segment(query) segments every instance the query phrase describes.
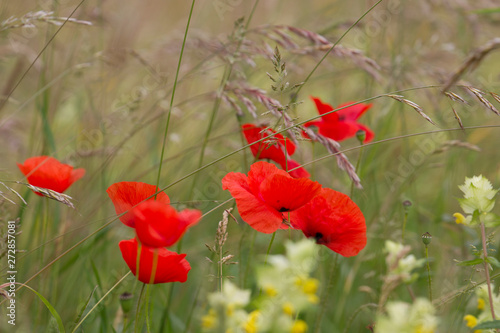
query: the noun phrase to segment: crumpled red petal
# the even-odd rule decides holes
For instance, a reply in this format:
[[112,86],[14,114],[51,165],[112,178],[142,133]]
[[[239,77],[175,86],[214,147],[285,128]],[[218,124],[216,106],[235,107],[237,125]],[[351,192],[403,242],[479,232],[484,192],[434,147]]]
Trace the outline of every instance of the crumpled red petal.
[[[119,215],[125,212],[128,212],[126,214],[120,217],[120,221],[126,225],[133,228],[135,227],[134,219],[130,212],[132,208],[154,194],[160,189],[156,186],[140,182],[119,182],[113,184],[106,190],[115,207],[116,214]],[[156,201],[166,204],[170,204],[170,198],[163,192],[161,192],[156,195]],[[155,200],[154,197],[148,200]]]
[[135,226],[137,237],[142,244],[149,247],[167,247],[172,245],[177,242],[187,229],[198,222],[202,215],[200,211],[196,210],[185,210],[179,213],[173,208],[167,204],[157,201],[149,200],[141,203],[131,210]]
[[[72,185],[76,181],[85,175],[85,170],[81,168],[79,169],[75,169],[71,166],[60,162],[55,158],[47,156],[39,156],[26,159],[23,164],[17,163],[18,166],[22,173],[27,177],[28,183],[34,186],[45,188],[61,193],[62,193]],[[35,192],[36,194],[41,196],[40,193]]]
[[303,205],[320,191],[321,185],[306,178],[296,179],[292,178],[286,171],[278,169],[275,165],[265,162],[256,162],[251,166],[248,176],[240,173],[229,173],[223,178],[222,182],[224,190],[229,190],[232,196],[235,198],[240,215],[244,221],[257,231],[265,233],[271,233],[284,226],[283,225],[284,212],[288,212]]
[[366,234],[366,226],[364,217],[358,206],[345,194],[324,187],[319,194],[307,204],[295,211],[291,213],[291,223],[294,228],[302,230],[306,237],[315,238],[318,244],[322,244],[334,251],[346,257],[357,255],[365,246],[367,241]]
[[139,281],[148,284],[150,283],[153,269],[154,255],[156,250],[158,258],[157,265],[153,281],[153,284],[173,282],[185,282],[191,267],[189,263],[185,258],[187,254],[178,254],[163,248],[159,248],[155,249],[142,245],[140,250],[139,269],[139,273],[136,272],[138,247],[137,239],[133,239],[120,241],[119,246],[124,260],[129,268]]

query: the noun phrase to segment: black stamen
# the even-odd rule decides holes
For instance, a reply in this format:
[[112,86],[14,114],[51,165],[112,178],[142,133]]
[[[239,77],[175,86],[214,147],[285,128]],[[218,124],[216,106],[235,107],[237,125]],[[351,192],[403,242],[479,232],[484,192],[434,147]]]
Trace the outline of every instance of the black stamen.
[[323,238],[323,234],[319,232],[317,232],[314,237],[317,242],[318,242]]

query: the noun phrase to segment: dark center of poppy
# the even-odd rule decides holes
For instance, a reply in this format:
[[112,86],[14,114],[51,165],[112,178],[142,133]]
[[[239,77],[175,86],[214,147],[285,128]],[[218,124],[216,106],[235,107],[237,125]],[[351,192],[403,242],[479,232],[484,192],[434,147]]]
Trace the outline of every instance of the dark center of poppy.
[[284,212],[289,212],[290,210],[290,209],[283,207],[281,207],[278,211],[283,213]]
[[314,236],[315,240],[318,242],[323,238],[323,234],[319,232],[317,232]]

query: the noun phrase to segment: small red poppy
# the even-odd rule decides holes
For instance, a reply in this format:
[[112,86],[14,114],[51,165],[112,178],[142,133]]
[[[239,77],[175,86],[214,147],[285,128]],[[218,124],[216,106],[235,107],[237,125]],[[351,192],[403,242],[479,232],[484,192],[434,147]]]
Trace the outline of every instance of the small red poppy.
[[133,239],[120,241],[119,245],[123,258],[132,272],[141,282],[150,284],[153,268],[154,254],[156,250],[158,253],[157,266],[152,284],[174,282],[185,282],[191,267],[189,263],[185,258],[187,254],[178,254],[163,248],[152,248],[142,245],[140,249],[139,268],[139,274],[136,273],[138,245],[137,239]]
[[[59,162],[56,158],[45,156],[27,158],[23,164],[17,163],[18,166],[22,173],[26,176],[29,183],[30,184],[37,187],[46,188],[57,192],[62,193],[72,185],[77,180],[81,178],[85,175],[85,170],[81,168],[75,170],[72,166]],[[42,196],[42,194],[35,192],[38,195]]]
[[[252,124],[242,124],[242,130],[247,142],[250,144],[264,138],[270,137],[269,140],[264,140],[256,144],[250,146],[253,156],[259,159],[269,159],[274,161],[280,165],[284,170],[290,170],[300,166],[297,162],[289,158],[296,150],[296,146],[291,140],[284,137],[280,134],[276,134],[274,130],[264,127],[258,127]],[[311,175],[303,168],[299,168],[288,172],[293,178],[307,178]]]
[[365,247],[367,240],[365,218],[357,205],[345,194],[324,187],[319,194],[306,205],[291,213],[291,223],[294,228],[302,230],[306,237],[315,238],[318,244],[322,244],[345,257],[355,256]]
[[[317,126],[320,134],[336,141],[341,141],[356,136],[357,131],[361,130],[365,131],[366,135],[364,142],[370,142],[374,137],[373,131],[364,125],[358,123],[357,120],[373,105],[360,103],[326,115],[322,117],[318,120],[305,123],[304,126]],[[335,109],[331,105],[323,103],[319,98],[311,97],[315,104],[320,115],[322,115]],[[336,109],[352,104],[354,102],[350,102],[338,106]]]
[[297,179],[293,178],[286,172],[277,168],[273,164],[261,161],[252,164],[247,176],[241,173],[230,172],[222,180],[223,189],[228,190],[235,199],[241,218],[257,231],[265,233],[271,233],[280,228],[288,228],[283,222],[288,217],[282,213],[294,211],[309,202],[321,189],[321,185],[307,178],[301,178]]
[[[158,187],[146,183],[138,182],[119,182],[111,185],[106,191],[114,204],[117,215],[127,212],[126,214],[120,217],[120,221],[126,225],[133,228],[135,227],[133,216],[130,212],[132,208],[159,191]],[[158,201],[166,205],[170,203],[169,197],[163,192],[159,192],[156,196],[156,200],[154,197],[148,200]]]
[[132,209],[132,214],[137,237],[142,244],[149,247],[167,247],[172,245],[177,242],[187,229],[197,223],[200,219],[202,214],[199,210],[190,210],[186,209],[178,213],[175,209],[164,203],[150,200],[141,203]]

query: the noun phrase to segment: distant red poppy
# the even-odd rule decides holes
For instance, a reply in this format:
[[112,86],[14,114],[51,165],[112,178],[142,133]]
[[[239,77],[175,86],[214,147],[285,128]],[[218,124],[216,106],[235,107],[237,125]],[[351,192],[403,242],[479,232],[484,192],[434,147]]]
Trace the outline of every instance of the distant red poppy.
[[[317,126],[320,134],[337,141],[341,141],[355,136],[357,131],[361,130],[365,131],[366,135],[364,142],[370,142],[374,137],[373,131],[364,125],[358,123],[357,119],[363,115],[372,105],[360,103],[329,114],[322,117],[318,120],[305,123],[304,126]],[[322,115],[335,109],[330,105],[323,103],[319,98],[311,97],[315,104],[320,115]],[[335,108],[336,109],[352,104],[354,102],[348,102]]]
[[[76,169],[69,165],[61,163],[56,158],[45,156],[27,158],[23,164],[17,163],[18,166],[22,173],[26,176],[29,183],[30,184],[37,187],[46,188],[57,192],[62,193],[72,185],[77,180],[83,177],[86,171],[82,168]],[[42,194],[35,192],[38,195],[42,196]]]
[[[280,166],[285,170],[289,170],[300,166],[297,162],[289,158],[296,150],[296,146],[291,140],[284,137],[280,134],[276,134],[267,140],[263,140],[257,144],[250,146],[253,156],[259,159],[270,159],[281,165]],[[248,143],[250,144],[264,138],[266,138],[277,132],[273,130],[263,127],[258,127],[252,124],[243,124],[242,129],[243,133]],[[290,175],[295,178],[307,178],[311,175],[302,167],[289,172]]]
[[157,266],[152,284],[174,282],[185,282],[191,267],[189,263],[185,258],[187,254],[179,254],[169,251],[164,248],[158,248],[156,249],[141,245],[139,263],[139,275],[136,271],[137,261],[138,243],[136,239],[133,239],[120,241],[119,245],[123,258],[132,272],[141,282],[150,284],[153,267],[154,253],[158,250],[158,257]]
[[318,244],[322,244],[334,251],[346,257],[357,255],[365,246],[367,241],[366,234],[366,226],[364,217],[358,206],[345,194],[327,188],[323,188],[320,193],[307,204],[295,211],[291,213],[291,223],[294,228],[302,230],[306,237],[314,238]]
[[[117,215],[127,212],[129,212],[120,217],[120,221],[126,225],[133,228],[135,227],[134,219],[130,212],[132,208],[159,191],[158,187],[146,183],[138,182],[119,182],[113,184],[106,190],[115,207]],[[163,192],[161,192],[156,195],[156,201],[166,204],[170,204],[170,198]],[[155,200],[154,197],[148,200]]]
[[271,233],[275,231],[279,228],[286,228],[282,221],[288,217],[282,213],[294,211],[309,202],[321,189],[321,185],[307,178],[294,179],[288,173],[283,170],[278,169],[275,165],[262,161],[252,164],[247,176],[241,173],[230,172],[222,180],[223,189],[228,190],[235,199],[241,218],[257,231],[265,233]]
[[131,210],[135,226],[137,237],[142,244],[149,247],[167,247],[172,245],[177,242],[187,229],[197,223],[200,219],[202,214],[199,210],[190,210],[186,209],[178,213],[175,209],[164,203],[150,200],[141,203]]

